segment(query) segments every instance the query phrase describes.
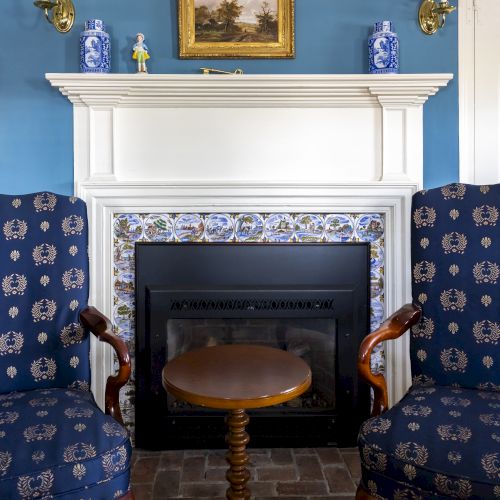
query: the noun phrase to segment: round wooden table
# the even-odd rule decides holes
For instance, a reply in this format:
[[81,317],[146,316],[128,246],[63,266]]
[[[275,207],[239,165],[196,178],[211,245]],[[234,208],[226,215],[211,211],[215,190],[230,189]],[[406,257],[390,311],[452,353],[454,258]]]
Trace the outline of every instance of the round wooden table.
[[300,358],[286,351],[268,347],[252,345],[221,345],[210,347],[206,347],[187,352],[167,363],[162,372],[163,387],[178,399],[184,400],[192,404],[213,408],[229,410],[226,420],[229,429],[225,439],[230,447],[226,458],[230,466],[226,476],[230,484],[226,494],[227,499],[250,499],[250,492],[246,485],[250,475],[246,467],[249,459],[245,449],[249,441],[249,434],[244,430],[250,419],[244,410],[270,406],[288,401],[304,393],[311,386],[311,371],[307,364]]

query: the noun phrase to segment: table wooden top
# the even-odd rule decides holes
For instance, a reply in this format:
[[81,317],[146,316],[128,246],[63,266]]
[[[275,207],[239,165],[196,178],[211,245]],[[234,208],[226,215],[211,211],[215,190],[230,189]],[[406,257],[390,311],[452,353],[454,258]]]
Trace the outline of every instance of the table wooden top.
[[200,348],[183,354],[167,363],[162,372],[163,387],[177,398],[193,404],[214,408],[229,409],[242,409],[266,407],[285,402],[299,396],[311,386],[311,371],[307,364],[296,355],[279,349],[263,346],[234,344]]

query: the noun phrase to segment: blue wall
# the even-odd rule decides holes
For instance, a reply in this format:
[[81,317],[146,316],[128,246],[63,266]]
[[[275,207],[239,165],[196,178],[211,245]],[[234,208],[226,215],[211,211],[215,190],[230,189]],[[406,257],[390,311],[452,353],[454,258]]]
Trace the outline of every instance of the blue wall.
[[412,73],[451,72],[456,76],[448,87],[429,100],[425,107],[424,119],[425,137],[425,186],[430,187],[458,180],[458,156],[457,13],[451,15],[445,29],[433,36],[424,36],[416,22],[419,0],[348,0],[296,0],[296,58],[292,60],[219,60],[215,61],[181,60],[177,59],[177,0],[74,0],[77,11],[76,25],[69,34],[61,35],[52,28],[29,0],[2,0],[2,39],[7,45],[0,52],[0,193],[19,193],[47,190],[68,194],[72,192],[72,105],[43,78],[46,72],[78,72],[79,34],[86,18],[102,18],[108,25],[112,38],[113,72],[135,72],[135,66],[130,58],[130,50],[135,32],[144,31],[152,56],[148,66],[151,73],[198,73],[201,66],[209,65],[224,69],[242,68],[247,73],[367,73],[366,41],[375,20],[391,19],[401,39],[401,72]]

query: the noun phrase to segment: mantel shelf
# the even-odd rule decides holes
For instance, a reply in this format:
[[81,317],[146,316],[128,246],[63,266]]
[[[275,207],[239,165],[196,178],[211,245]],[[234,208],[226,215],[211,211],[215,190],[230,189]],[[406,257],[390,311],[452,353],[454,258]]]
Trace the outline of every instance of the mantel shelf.
[[420,106],[453,78],[453,74],[409,74],[387,75],[346,74],[310,75],[297,74],[225,75],[139,74],[104,74],[50,73],[45,76],[54,87],[58,88],[74,105],[128,107],[272,107],[361,107],[377,105],[385,106]]

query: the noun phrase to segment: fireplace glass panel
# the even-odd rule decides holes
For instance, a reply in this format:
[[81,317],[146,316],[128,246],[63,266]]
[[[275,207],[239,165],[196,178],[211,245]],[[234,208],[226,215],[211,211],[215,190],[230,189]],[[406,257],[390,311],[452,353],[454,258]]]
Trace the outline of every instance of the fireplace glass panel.
[[[313,383],[311,389],[301,396],[282,405],[288,411],[335,410],[335,404],[336,319],[302,318],[267,318],[231,319],[211,318],[209,319],[168,319],[166,327],[167,357],[168,361],[185,352],[198,348],[223,344],[255,344],[278,348],[291,352],[302,358],[311,367]],[[201,409],[181,401],[168,394],[168,407],[171,412]]]

